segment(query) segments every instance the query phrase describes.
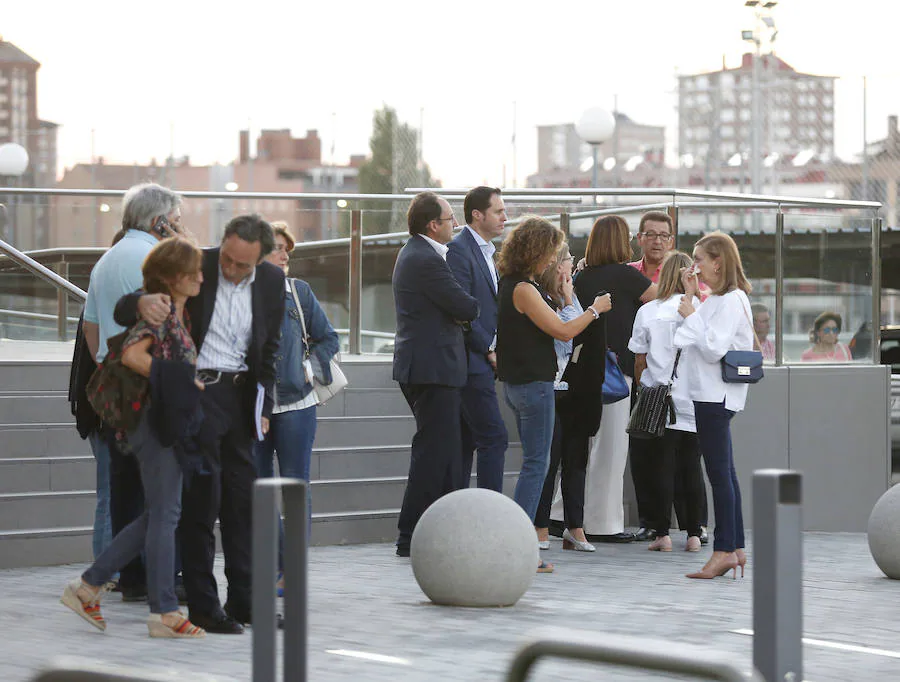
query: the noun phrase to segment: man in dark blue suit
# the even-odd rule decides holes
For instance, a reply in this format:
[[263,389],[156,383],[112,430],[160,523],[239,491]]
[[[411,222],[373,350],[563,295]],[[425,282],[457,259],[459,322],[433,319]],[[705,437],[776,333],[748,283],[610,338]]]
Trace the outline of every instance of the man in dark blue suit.
[[465,336],[468,356],[468,377],[462,392],[462,427],[463,487],[469,487],[474,451],[478,451],[477,470],[477,487],[502,492],[505,454],[508,443],[507,430],[501,416],[495,387],[497,306],[496,300],[498,277],[493,258],[495,250],[492,240],[501,235],[507,218],[500,188],[480,186],[468,191],[464,203],[466,225],[449,246],[447,262],[460,286],[478,301],[481,312]]
[[478,302],[459,286],[446,262],[447,244],[451,238],[455,220],[448,202],[431,192],[423,192],[412,198],[407,217],[411,237],[398,254],[392,280],[397,320],[393,364],[393,377],[398,383],[416,419],[416,433],[412,439],[410,469],[398,524],[397,556],[409,556],[411,537],[416,524],[428,506],[444,494],[459,489],[462,478],[461,409],[461,388],[466,384],[467,364],[463,331],[479,314]]

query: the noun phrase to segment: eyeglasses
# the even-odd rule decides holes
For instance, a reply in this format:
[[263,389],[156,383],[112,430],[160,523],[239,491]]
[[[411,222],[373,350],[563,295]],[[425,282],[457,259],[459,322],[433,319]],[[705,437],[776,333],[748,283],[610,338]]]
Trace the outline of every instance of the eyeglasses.
[[643,232],[638,234],[645,239],[651,241],[669,241],[672,237],[672,235],[667,233]]
[[825,334],[838,334],[841,330],[835,326],[829,327],[823,327],[819,330]]

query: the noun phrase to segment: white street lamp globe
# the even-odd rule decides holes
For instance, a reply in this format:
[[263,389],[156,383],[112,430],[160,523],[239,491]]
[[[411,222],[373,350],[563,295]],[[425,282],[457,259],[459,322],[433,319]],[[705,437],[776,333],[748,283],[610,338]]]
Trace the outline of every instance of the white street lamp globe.
[[26,171],[29,161],[29,157],[27,152],[24,147],[16,143],[5,143],[0,146],[0,176],[21,176]]
[[575,125],[576,133],[586,142],[593,145],[598,145],[608,140],[612,137],[615,127],[615,120],[613,115],[607,110],[597,107],[593,107],[585,110],[578,122]]

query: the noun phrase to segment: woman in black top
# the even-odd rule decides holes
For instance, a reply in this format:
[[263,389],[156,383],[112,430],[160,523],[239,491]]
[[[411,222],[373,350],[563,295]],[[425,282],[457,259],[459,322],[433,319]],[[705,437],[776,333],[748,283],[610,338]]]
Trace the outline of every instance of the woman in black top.
[[[497,364],[499,378],[505,382],[506,400],[515,415],[523,452],[523,461],[514,496],[533,524],[548,466],[554,423],[554,383],[557,367],[553,338],[566,341],[572,339],[611,307],[609,296],[597,296],[585,301],[585,312],[569,322],[562,322],[536,281],[546,269],[555,263],[557,253],[564,239],[563,233],[545,219],[533,215],[526,218],[506,236],[499,256],[498,269],[501,276],[498,288]],[[540,561],[538,572],[552,572],[553,566]]]
[[[598,292],[610,292],[614,306],[606,318],[607,345],[617,356],[619,364],[630,386],[634,371],[634,354],[627,348],[638,306],[656,297],[656,285],[634,268],[627,265],[632,256],[628,224],[621,216],[610,215],[601,217],[595,222],[587,243],[584,269],[575,277],[575,290],[581,302],[590,301]],[[584,527],[588,540],[604,542],[631,542],[634,534],[624,532],[623,479],[628,450],[627,424],[631,402],[626,399],[605,406],[600,427],[592,442],[585,489]],[[550,518],[562,520],[563,511],[560,504],[554,506]]]

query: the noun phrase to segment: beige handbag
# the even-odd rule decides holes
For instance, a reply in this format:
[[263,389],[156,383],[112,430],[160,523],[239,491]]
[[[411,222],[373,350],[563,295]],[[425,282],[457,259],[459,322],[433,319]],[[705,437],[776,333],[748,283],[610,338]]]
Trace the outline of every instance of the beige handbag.
[[325,403],[346,387],[348,383],[346,376],[340,367],[337,356],[333,356],[330,361],[330,369],[333,381],[329,384],[322,384],[312,370],[310,358],[310,343],[305,323],[305,317],[296,291],[295,280],[292,279],[290,283],[291,292],[300,317],[304,342],[306,349],[306,355],[304,359],[304,365],[307,375],[307,379],[311,381],[317,397],[317,404],[321,405]]

